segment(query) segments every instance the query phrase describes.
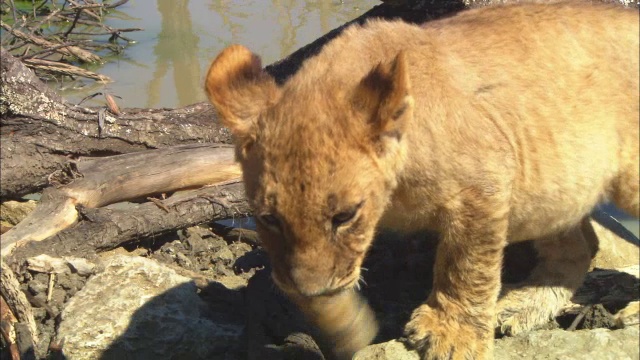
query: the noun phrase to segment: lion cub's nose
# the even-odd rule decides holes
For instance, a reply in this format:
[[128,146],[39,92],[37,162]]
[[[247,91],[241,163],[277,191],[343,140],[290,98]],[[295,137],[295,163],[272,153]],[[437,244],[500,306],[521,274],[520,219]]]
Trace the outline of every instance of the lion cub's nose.
[[330,284],[331,275],[325,271],[320,270],[320,269],[304,267],[298,267],[291,269],[289,276],[294,286],[301,295],[306,296],[314,296],[321,295],[331,290],[328,285]]

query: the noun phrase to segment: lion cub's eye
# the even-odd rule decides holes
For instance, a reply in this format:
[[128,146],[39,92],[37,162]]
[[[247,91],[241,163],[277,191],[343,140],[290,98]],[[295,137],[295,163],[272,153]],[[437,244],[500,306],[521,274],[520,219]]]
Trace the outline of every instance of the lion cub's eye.
[[269,227],[274,228],[279,230],[280,228],[280,220],[275,215],[269,214],[265,214],[258,216],[259,221],[260,221],[265,225]]
[[354,207],[348,210],[338,213],[332,217],[332,224],[334,228],[344,225],[348,223],[353,220],[363,203],[363,201]]

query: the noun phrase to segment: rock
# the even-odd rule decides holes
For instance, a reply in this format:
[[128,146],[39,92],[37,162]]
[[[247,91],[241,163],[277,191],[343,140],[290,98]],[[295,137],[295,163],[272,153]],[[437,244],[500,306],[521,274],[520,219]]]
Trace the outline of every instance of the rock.
[[[274,343],[274,339],[285,339],[292,334],[311,334],[311,329],[303,319],[302,315],[296,308],[273,283],[268,269],[264,269],[257,272],[249,281],[246,291],[246,316],[247,360],[286,359],[285,354],[288,350],[283,342]],[[300,342],[297,346],[296,352],[303,352],[314,353],[317,345],[307,345],[305,349],[299,348],[305,344]]]
[[391,340],[391,341],[379,344],[370,345],[356,353],[353,359],[356,360],[420,360],[420,358],[416,352],[406,348],[404,344],[396,340]]
[[34,210],[38,202],[31,200],[24,202],[13,201],[9,201],[3,202],[0,206],[0,219],[12,225],[16,225],[26,217],[30,213]]
[[212,258],[219,261],[233,261],[235,258],[233,253],[228,247],[224,247],[213,254]]
[[623,328],[631,326],[640,324],[640,301],[632,301],[624,308],[615,314],[614,318],[615,324],[618,328]]
[[[581,330],[572,332],[559,329],[535,331],[520,337],[508,337],[496,340],[494,358],[496,360],[527,359],[549,359],[580,360],[585,359],[614,360],[638,359],[640,355],[640,334],[638,326],[613,331],[605,329]],[[415,351],[406,349],[404,345],[395,339],[386,343],[371,345],[356,353],[354,360],[416,360],[420,359]]]
[[532,332],[523,337],[505,338],[496,341],[495,354],[495,360],[508,359],[549,359],[578,360],[587,359],[614,360],[638,359],[640,355],[640,336],[639,328],[635,326],[613,331],[605,329],[581,330],[572,332],[561,330],[545,330]]
[[[635,265],[638,265],[640,261],[638,254],[639,251],[638,244],[629,239],[625,239],[624,234],[619,233],[624,229],[619,229],[618,233],[591,219],[590,224],[597,239],[598,245],[598,250],[591,264],[591,268],[609,269],[613,269]],[[592,233],[589,229],[584,229],[586,238]],[[628,237],[633,235],[626,234]]]
[[252,250],[251,246],[245,243],[238,241],[236,242],[230,243],[229,248],[235,258],[241,257]]
[[227,275],[216,277],[215,281],[223,285],[228,289],[233,290],[238,290],[242,288],[247,286],[248,280],[244,278],[237,275],[231,274],[232,275]]
[[76,272],[80,275],[85,276],[92,274],[95,268],[95,265],[85,259],[72,257],[57,258],[44,254],[43,254],[27,259],[27,267],[29,270],[43,273],[57,273],[55,274]]
[[128,256],[115,256],[105,261],[104,270],[88,280],[84,288],[71,298],[61,316],[58,339],[63,339],[63,353],[66,359],[114,359],[129,358],[134,353],[136,359],[201,359],[222,358],[229,349],[239,343],[243,324],[216,321],[205,316],[205,303],[198,297],[196,287],[191,279],[179,275],[173,270],[148,259]]

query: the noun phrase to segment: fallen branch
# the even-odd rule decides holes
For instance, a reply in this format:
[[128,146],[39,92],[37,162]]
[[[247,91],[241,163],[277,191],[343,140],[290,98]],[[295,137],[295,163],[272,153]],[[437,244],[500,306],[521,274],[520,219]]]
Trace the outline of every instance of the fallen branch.
[[20,356],[18,348],[16,341],[17,335],[16,337],[15,325],[17,321],[10,308],[6,302],[5,303],[4,297],[0,296],[0,331],[3,338],[8,347],[11,358],[11,360],[20,360]]
[[79,223],[41,241],[28,241],[22,246],[16,247],[10,255],[3,259],[13,267],[19,267],[27,259],[42,254],[47,254],[54,257],[92,257],[101,252],[125,245],[131,245],[141,241],[156,238],[179,229],[219,220],[250,216],[250,208],[244,195],[243,183],[238,181],[224,185],[206,187],[198,190],[177,193],[162,202],[169,212],[151,202],[131,206],[123,210],[119,210],[107,208],[91,209],[79,207],[79,213],[82,219]]
[[[104,15],[111,9],[127,2],[121,1],[112,4],[100,3],[90,0],[68,0],[62,3],[62,7],[58,7],[56,1],[44,1],[37,5],[34,1],[28,11],[16,9],[15,2],[2,2],[3,8],[12,11],[14,18],[13,25],[0,21],[0,26],[7,33],[2,36],[1,44],[14,55],[22,59],[35,57],[30,51],[35,52],[39,58],[50,62],[46,64],[30,62],[29,66],[38,69],[40,74],[46,74],[60,76],[79,76],[100,81],[105,81],[107,77],[83,70],[69,64],[67,57],[73,57],[83,63],[98,63],[102,59],[95,52],[107,50],[120,54],[124,48],[115,41],[119,38],[129,44],[132,40],[120,35],[125,32],[143,30],[138,28],[128,28],[120,29],[109,27],[103,23]],[[92,37],[105,35],[110,36],[107,42],[93,42]],[[27,50],[18,53],[25,45]],[[53,62],[61,63],[54,66]]]
[[57,180],[68,185],[48,188],[44,191],[40,202],[34,211],[17,225],[8,231],[0,238],[2,257],[7,257],[16,246],[23,246],[30,242],[43,240],[74,224],[78,219],[79,214],[75,207],[95,208],[118,202],[140,198],[151,194],[168,192],[211,185],[239,178],[241,174],[239,167],[235,162],[233,147],[225,145],[187,145],[158,150],[94,159],[80,159],[69,164],[69,171]]
[[45,71],[62,75],[77,76],[105,82],[111,82],[112,80],[108,76],[99,74],[83,69],[79,67],[61,62],[45,60],[36,58],[22,58],[23,63],[32,69]]
[[22,32],[9,26],[2,21],[0,21],[0,26],[13,35],[27,42],[32,43],[46,49],[50,49],[55,48],[54,51],[67,56],[73,56],[84,62],[91,63],[98,62],[100,61],[100,57],[92,53],[75,46],[70,46],[62,48],[57,48],[57,44],[50,42],[39,37]]
[[[26,324],[30,337],[29,341],[33,344],[37,344],[38,337],[37,329],[33,314],[32,308],[25,295],[20,288],[20,284],[12,270],[5,262],[0,260],[1,271],[0,272],[0,293],[2,297],[6,302],[17,321],[14,325],[14,329],[20,323]],[[21,347],[19,343],[17,347]]]

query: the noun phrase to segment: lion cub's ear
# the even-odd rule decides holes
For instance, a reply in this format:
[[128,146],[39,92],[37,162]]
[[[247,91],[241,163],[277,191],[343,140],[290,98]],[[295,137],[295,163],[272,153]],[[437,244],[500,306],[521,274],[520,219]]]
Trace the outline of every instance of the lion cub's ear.
[[262,69],[260,58],[245,47],[240,45],[232,45],[223,50],[211,64],[205,82],[205,89],[209,99],[218,112],[224,125],[229,128],[241,145],[245,146],[255,138],[255,123],[259,115],[263,111],[272,103],[276,101],[279,91],[274,79]]
[[399,140],[403,136],[408,120],[412,114],[413,104],[413,99],[410,93],[410,83],[404,51],[400,51],[390,63],[376,65],[362,80],[356,88],[353,101],[356,108],[363,112],[369,121],[374,139],[382,140],[391,138]]

